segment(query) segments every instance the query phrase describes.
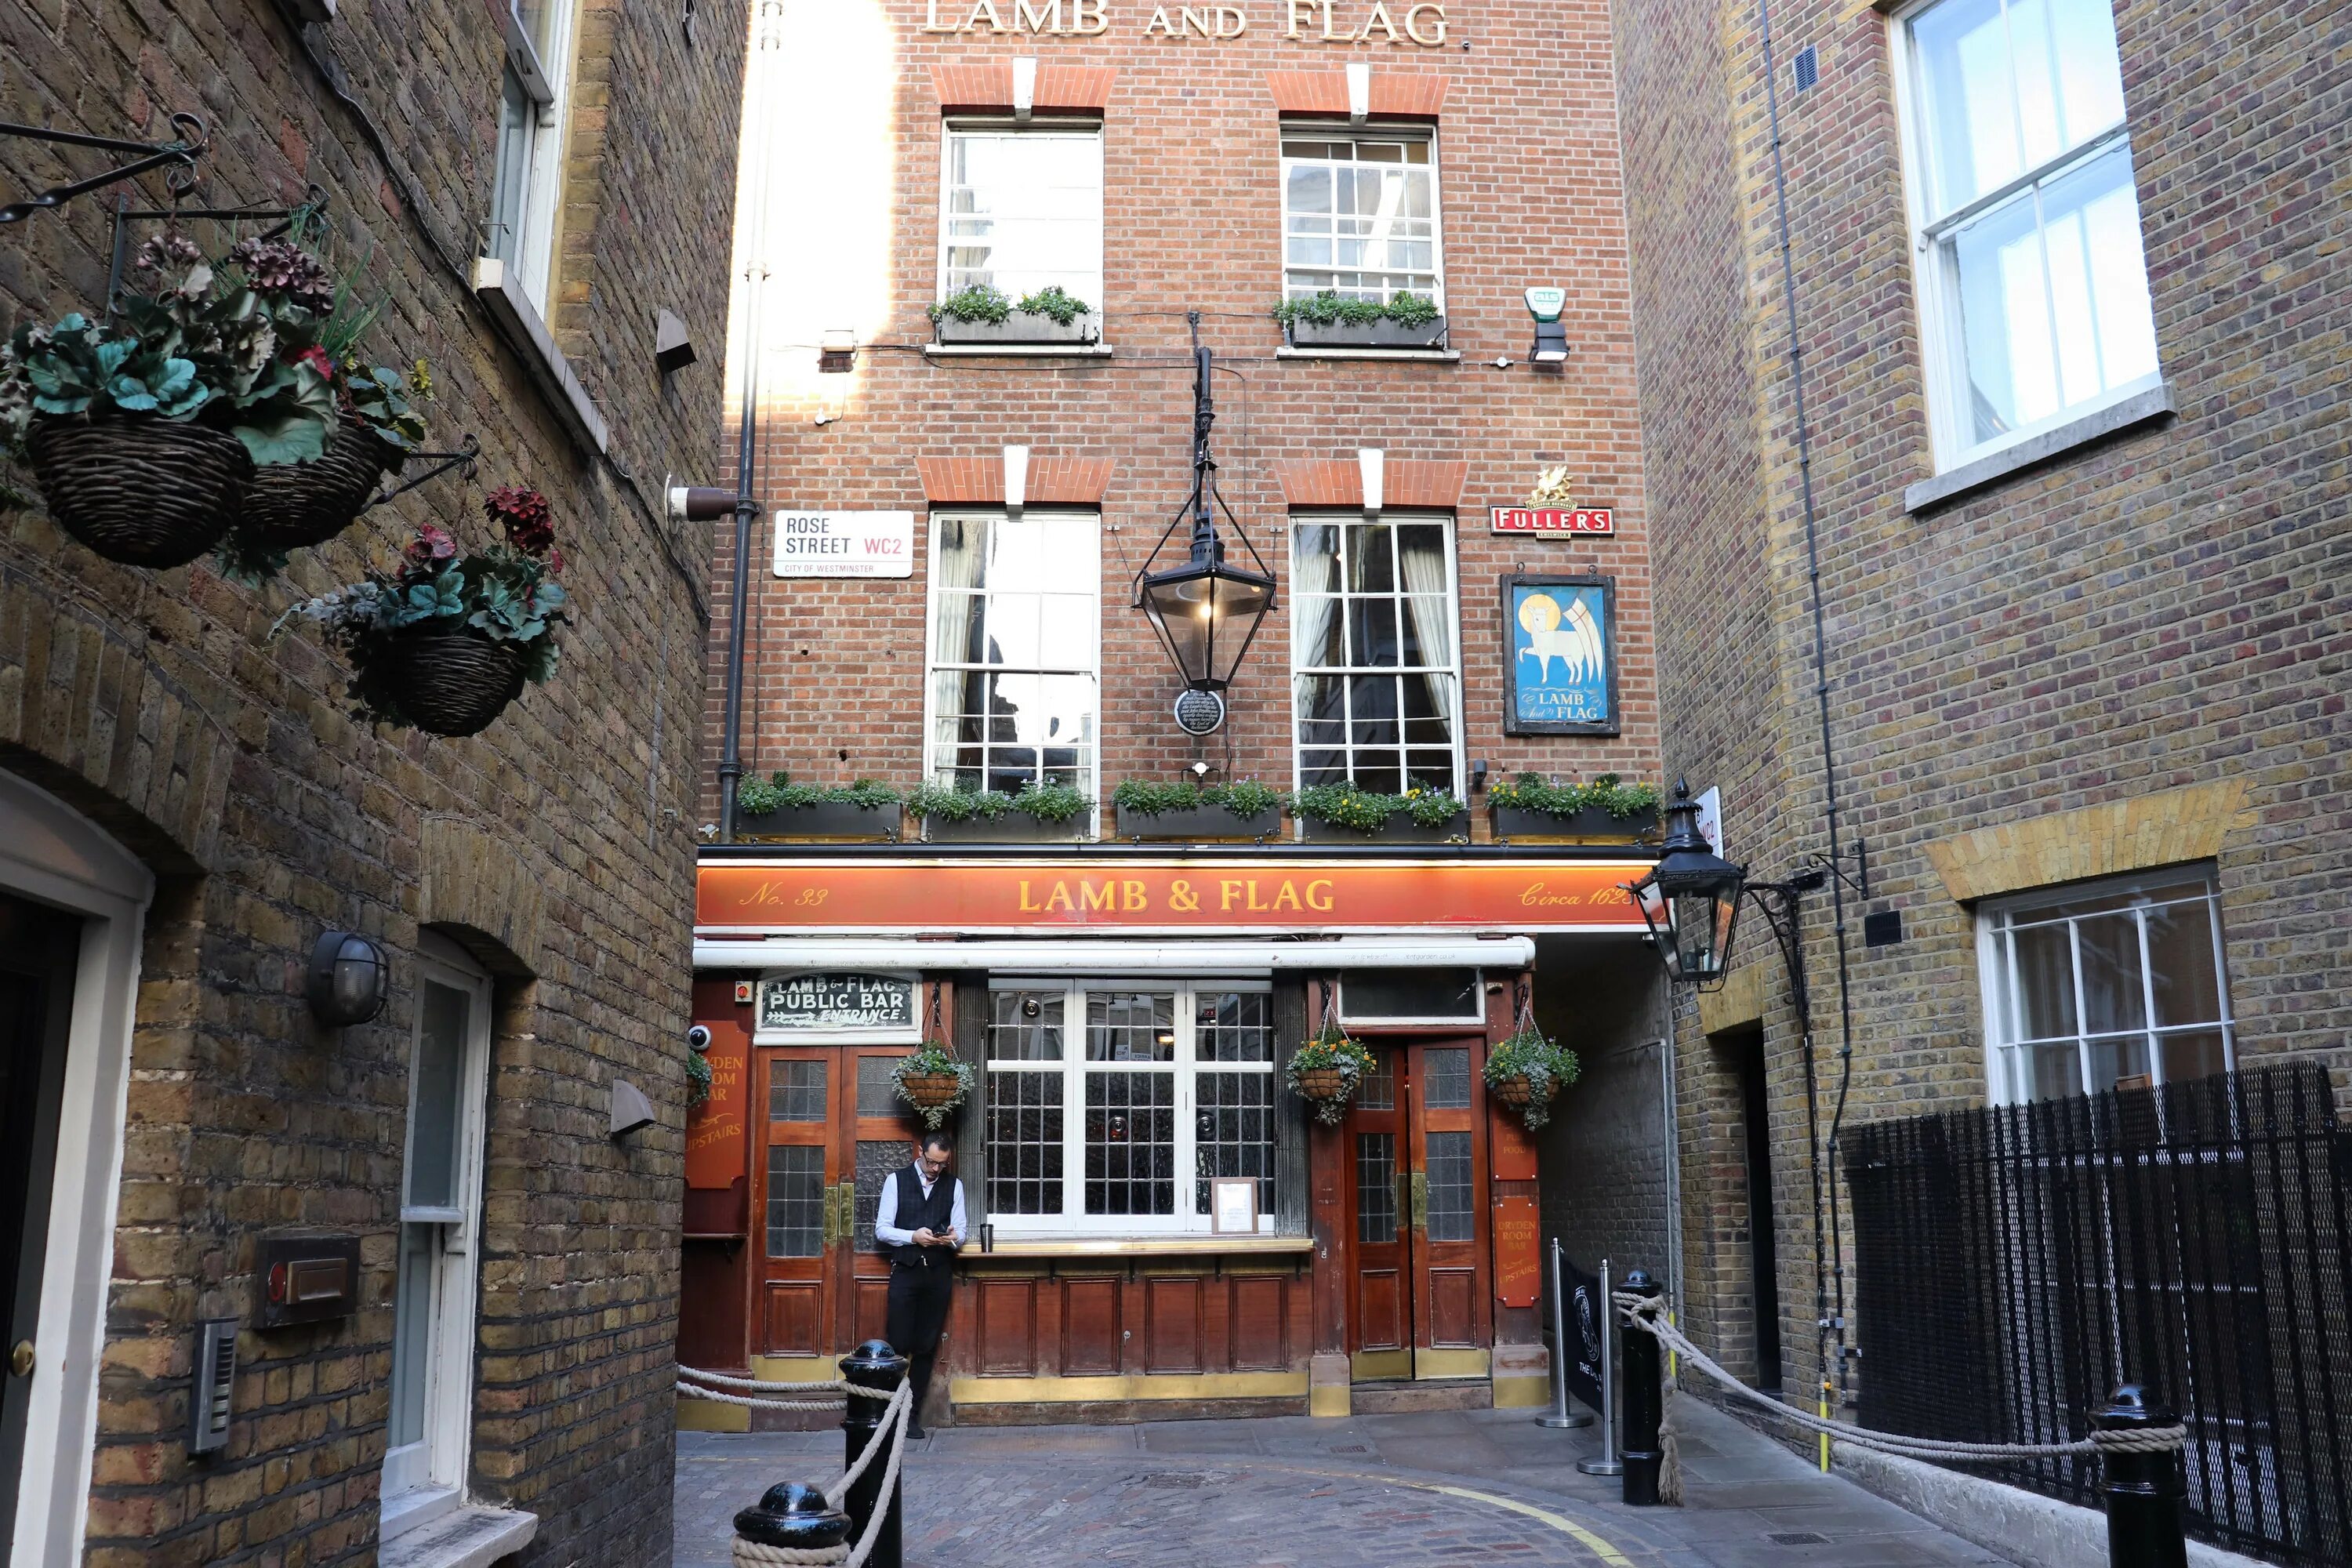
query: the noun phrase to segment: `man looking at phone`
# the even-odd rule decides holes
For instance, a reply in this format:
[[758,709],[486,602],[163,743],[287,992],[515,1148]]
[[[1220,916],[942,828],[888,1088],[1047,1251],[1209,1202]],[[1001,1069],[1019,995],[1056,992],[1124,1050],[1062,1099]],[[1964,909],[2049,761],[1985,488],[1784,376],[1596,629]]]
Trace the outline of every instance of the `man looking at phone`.
[[897,1172],[882,1187],[875,1226],[876,1241],[891,1258],[886,1334],[892,1348],[909,1358],[914,1407],[908,1436],[918,1438],[927,1435],[920,1423],[937,1348],[950,1299],[954,1255],[966,1237],[966,1206],[961,1183],[946,1173],[954,1154],[951,1138],[936,1130],[922,1136],[914,1163]]

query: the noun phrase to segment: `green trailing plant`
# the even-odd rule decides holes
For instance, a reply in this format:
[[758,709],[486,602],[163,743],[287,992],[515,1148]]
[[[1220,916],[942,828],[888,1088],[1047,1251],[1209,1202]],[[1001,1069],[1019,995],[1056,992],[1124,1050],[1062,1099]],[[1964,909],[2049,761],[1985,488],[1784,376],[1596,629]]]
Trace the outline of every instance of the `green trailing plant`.
[[908,813],[946,822],[999,819],[1011,812],[1024,814],[1042,823],[1055,824],[1069,822],[1091,809],[1092,802],[1075,787],[1058,784],[1030,784],[1013,796],[1000,791],[982,791],[927,783],[911,791],[905,802]]
[[788,809],[801,809],[826,804],[845,804],[863,809],[879,809],[899,805],[902,797],[896,790],[877,781],[864,778],[846,784],[827,786],[792,783],[787,773],[777,770],[765,780],[748,776],[739,784],[736,799],[739,811],[754,816]]
[[1206,807],[1222,807],[1238,817],[1249,817],[1283,805],[1287,795],[1253,779],[1203,786],[1191,779],[1163,784],[1126,778],[1112,791],[1112,805],[1125,811],[1141,816],[1156,816]]
[[1008,320],[1014,307],[1013,303],[1002,291],[988,284],[973,284],[955,292],[928,308],[929,316],[934,322],[950,320],[971,323],[1000,324]]
[[485,513],[504,531],[501,542],[462,556],[454,537],[435,524],[423,524],[394,566],[290,607],[272,628],[273,637],[298,618],[320,626],[329,644],[345,655],[354,671],[349,690],[356,715],[373,723],[398,727],[411,724],[383,667],[392,639],[422,626],[464,627],[521,649],[524,679],[538,684],[551,677],[558,659],[557,628],[567,621],[568,595],[556,579],[562,567],[547,500],[536,491],[506,486],[485,500]]
[[1058,285],[1049,285],[1045,288],[1021,298],[1016,307],[1020,311],[1045,316],[1066,327],[1092,310],[1089,305],[1066,292]]
[[339,368],[337,388],[343,407],[366,426],[387,449],[387,467],[398,472],[408,456],[421,449],[427,432],[423,416],[413,399],[415,390],[407,377],[388,366],[372,368]]
[[[1320,1030],[1289,1055],[1285,1068],[1286,1080],[1291,1090],[1313,1104],[1317,1119],[1326,1125],[1339,1125],[1363,1077],[1378,1066],[1370,1048],[1344,1033],[1328,1016]],[[1308,1074],[1338,1073],[1339,1088],[1337,1093],[1308,1091]]]
[[1529,1018],[1523,1018],[1514,1034],[1489,1050],[1483,1073],[1489,1089],[1499,1089],[1514,1079],[1525,1079],[1529,1093],[1526,1103],[1518,1108],[1526,1127],[1531,1131],[1538,1130],[1549,1121],[1549,1102],[1560,1090],[1576,1081],[1581,1069],[1576,1054],[1548,1038]]
[[1393,816],[1402,812],[1417,826],[1437,828],[1455,822],[1464,807],[1451,792],[1414,786],[1402,795],[1387,795],[1361,790],[1352,784],[1309,786],[1288,797],[1291,814],[1297,818],[1318,821],[1370,833],[1379,831]]
[[[921,1048],[894,1064],[891,1074],[895,1093],[915,1110],[928,1130],[937,1130],[968,1100],[977,1079],[972,1066],[957,1058],[944,1042],[935,1039],[925,1043]],[[950,1097],[929,1104],[918,1100],[908,1085],[910,1078],[952,1077],[958,1085]]]
[[688,1106],[689,1110],[698,1109],[709,1101],[711,1092],[713,1074],[705,1054],[689,1049],[687,1056],[686,1073],[688,1087]]
[[1620,820],[1654,814],[1662,798],[1656,786],[1644,783],[1625,784],[1614,773],[1598,775],[1587,784],[1553,785],[1540,773],[1524,773],[1512,779],[1496,783],[1488,794],[1493,805],[1513,807],[1567,818],[1596,806]]
[[1310,297],[1283,300],[1273,310],[1274,320],[1286,327],[1303,323],[1322,326],[1343,324],[1364,326],[1386,320],[1409,328],[1427,326],[1439,319],[1440,313],[1432,299],[1406,290],[1398,290],[1386,301],[1343,297],[1335,289],[1324,289]]

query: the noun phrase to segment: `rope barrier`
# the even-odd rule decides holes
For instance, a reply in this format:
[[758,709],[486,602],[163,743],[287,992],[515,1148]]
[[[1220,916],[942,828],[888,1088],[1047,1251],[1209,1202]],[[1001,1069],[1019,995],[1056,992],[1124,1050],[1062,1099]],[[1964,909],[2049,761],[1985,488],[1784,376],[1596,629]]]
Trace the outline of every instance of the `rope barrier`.
[[1874,1451],[1943,1463],[1983,1463],[2007,1459],[2084,1456],[2110,1453],[2166,1453],[2184,1449],[2188,1436],[2186,1426],[2094,1432],[2088,1438],[2056,1444],[1990,1444],[1903,1436],[1809,1414],[1749,1387],[1717,1364],[1665,1316],[1665,1299],[1617,1291],[1612,1299],[1629,1325],[1643,1329],[1731,1393],[1801,1427]]
[[[680,1366],[677,1386],[681,1393],[732,1405],[782,1409],[843,1409],[850,1394],[887,1400],[879,1422],[858,1457],[834,1483],[821,1489],[827,1506],[837,1510],[887,1445],[885,1468],[870,1516],[857,1543],[819,1548],[781,1547],[734,1536],[730,1553],[736,1568],[861,1568],[872,1552],[894,1499],[913,1412],[912,1384],[903,1382],[894,1390],[874,1389],[839,1380],[811,1384],[787,1384],[730,1376]],[[698,1379],[743,1388],[821,1389],[845,1396],[829,1403],[776,1400],[729,1394],[695,1384]]]
[[837,1379],[803,1383],[787,1383],[733,1376],[679,1365],[677,1383],[677,1391],[686,1396],[744,1407],[819,1412],[836,1411],[845,1408],[845,1399],[837,1397],[811,1400],[739,1395],[722,1391],[726,1388],[788,1391],[798,1394],[817,1393],[836,1395],[855,1394],[885,1400],[891,1396],[887,1391],[864,1387]]

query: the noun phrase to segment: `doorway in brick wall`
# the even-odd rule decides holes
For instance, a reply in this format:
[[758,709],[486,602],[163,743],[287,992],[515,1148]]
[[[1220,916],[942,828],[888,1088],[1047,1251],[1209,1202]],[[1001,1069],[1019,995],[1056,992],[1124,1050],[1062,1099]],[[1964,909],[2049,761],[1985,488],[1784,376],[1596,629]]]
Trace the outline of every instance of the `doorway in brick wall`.
[[1756,1369],[1753,1385],[1764,1392],[1778,1393],[1781,1386],[1781,1322],[1777,1266],[1777,1223],[1763,1031],[1759,1026],[1728,1037],[1728,1057],[1738,1079],[1744,1145],[1749,1264],[1749,1298],[1754,1319]]

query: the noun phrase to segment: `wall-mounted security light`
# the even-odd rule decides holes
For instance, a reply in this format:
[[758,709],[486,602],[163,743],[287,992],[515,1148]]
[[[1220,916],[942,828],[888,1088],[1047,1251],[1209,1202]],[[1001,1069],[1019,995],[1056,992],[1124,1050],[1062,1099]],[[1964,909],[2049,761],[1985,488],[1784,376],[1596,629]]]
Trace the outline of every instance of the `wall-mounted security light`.
[[1529,363],[1539,371],[1561,372],[1569,353],[1564,327],[1559,319],[1565,304],[1565,289],[1553,287],[1529,287],[1524,290],[1524,299],[1535,324],[1535,338],[1528,355]]
[[383,948],[372,939],[353,932],[332,931],[323,933],[313,945],[305,974],[305,998],[317,1022],[331,1028],[364,1024],[381,1012],[389,993],[389,964]]
[[611,1088],[609,1116],[610,1136],[614,1139],[625,1137],[653,1123],[656,1119],[648,1100],[641,1090],[626,1080],[615,1079]]
[[697,353],[685,322],[673,311],[666,308],[658,310],[656,324],[656,361],[658,371],[666,376],[696,363]]
[[825,330],[820,342],[817,369],[822,374],[846,374],[855,370],[858,339],[854,329],[840,328]]

